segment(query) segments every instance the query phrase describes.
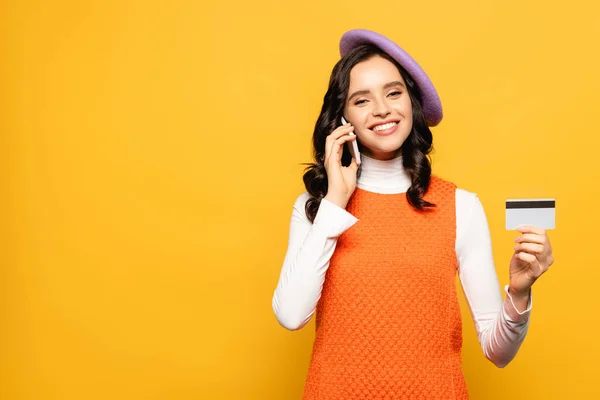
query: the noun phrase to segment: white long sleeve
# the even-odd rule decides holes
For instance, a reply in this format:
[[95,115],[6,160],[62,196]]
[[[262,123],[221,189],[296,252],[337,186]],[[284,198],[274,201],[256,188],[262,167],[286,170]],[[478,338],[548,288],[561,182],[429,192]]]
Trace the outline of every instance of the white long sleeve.
[[[528,330],[531,307],[531,298],[526,310],[519,312],[515,307],[505,286],[506,297],[503,301],[494,265],[489,229],[483,208],[476,194],[457,188],[456,193],[456,223],[457,227],[456,252],[459,263],[459,276],[484,354],[491,362],[500,367],[507,365],[515,356]],[[359,221],[356,217],[334,204],[323,199],[313,224],[307,219],[304,206],[310,195],[305,191],[295,200],[290,227],[288,247],[278,283],[273,295],[272,306],[279,323],[287,329],[296,330],[306,325],[314,313],[321,293],[330,259],[333,254],[339,235]],[[388,161],[374,160],[363,156],[363,170],[357,186],[364,189],[380,193],[403,193],[410,185],[410,180],[401,167],[401,158]]]
[[477,195],[457,188],[456,194],[457,232],[456,251],[459,262],[459,276],[471,313],[482,349],[486,357],[499,367],[504,367],[514,358],[528,330],[532,300],[530,295],[529,303],[527,309],[520,312],[516,309],[508,291],[508,284],[505,288],[506,298],[503,302],[493,259],[490,233],[483,207]]
[[288,248],[279,280],[272,302],[273,309],[280,324],[288,329],[293,330],[299,329],[306,325],[314,313],[319,299],[330,259],[334,252],[338,236],[355,224],[359,220],[343,209],[323,198],[312,225],[307,217],[304,206],[309,197],[308,193],[304,192],[296,201],[294,205],[291,220]]

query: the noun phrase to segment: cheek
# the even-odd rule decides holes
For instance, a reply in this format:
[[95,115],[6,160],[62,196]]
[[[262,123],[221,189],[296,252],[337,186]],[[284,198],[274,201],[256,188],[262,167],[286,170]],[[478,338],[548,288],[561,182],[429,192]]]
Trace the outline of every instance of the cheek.
[[407,96],[401,99],[395,103],[394,107],[397,112],[407,118],[411,117],[412,119],[412,105],[409,97]]
[[404,116],[405,126],[407,130],[408,131],[412,130],[413,118],[412,105],[410,101],[409,99],[409,101],[403,103],[401,114]]
[[353,110],[354,112],[348,115],[348,116],[352,122],[352,123],[355,127],[355,130],[363,130],[367,128],[363,127],[366,125],[369,120],[369,111],[365,106],[365,108],[358,110]]
[[409,104],[406,109],[405,113],[405,117],[411,121],[412,121],[412,106]]
[[404,99],[403,104],[403,109],[405,112],[405,114],[410,114],[412,117],[412,104],[409,97],[407,95]]
[[356,118],[357,123],[364,123],[369,120],[369,117],[370,111],[369,107],[363,107],[355,112]]

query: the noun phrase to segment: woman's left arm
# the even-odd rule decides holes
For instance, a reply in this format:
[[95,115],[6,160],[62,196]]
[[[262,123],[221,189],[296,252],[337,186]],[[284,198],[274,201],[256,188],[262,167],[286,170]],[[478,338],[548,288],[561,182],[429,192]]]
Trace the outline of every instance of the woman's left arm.
[[[513,260],[515,274],[511,274],[511,284],[504,287],[506,296],[503,301],[494,264],[490,234],[486,216],[480,201],[476,194],[457,188],[456,195],[457,237],[456,250],[459,263],[459,276],[473,319],[484,355],[498,367],[504,367],[514,358],[527,333],[532,304],[531,292],[526,289],[535,280],[522,278],[529,276],[526,272],[530,269],[525,263],[535,268],[535,264],[522,260],[523,255],[517,257],[519,262]],[[522,240],[526,239],[528,244],[531,238],[523,235]]]

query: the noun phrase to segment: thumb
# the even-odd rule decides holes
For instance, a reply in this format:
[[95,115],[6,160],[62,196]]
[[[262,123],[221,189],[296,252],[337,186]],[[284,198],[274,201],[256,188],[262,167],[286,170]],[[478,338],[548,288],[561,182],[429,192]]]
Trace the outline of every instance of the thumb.
[[357,171],[359,166],[358,167],[358,163],[357,163],[355,158],[353,156],[350,166],[355,173]]

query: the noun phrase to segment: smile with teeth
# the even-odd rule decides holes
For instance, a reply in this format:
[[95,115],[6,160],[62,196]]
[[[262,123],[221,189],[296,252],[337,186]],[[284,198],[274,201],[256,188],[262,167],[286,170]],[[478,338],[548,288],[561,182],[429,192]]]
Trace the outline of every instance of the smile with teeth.
[[398,123],[396,122],[392,122],[385,124],[376,126],[371,130],[378,131],[383,131],[389,129],[393,127]]

